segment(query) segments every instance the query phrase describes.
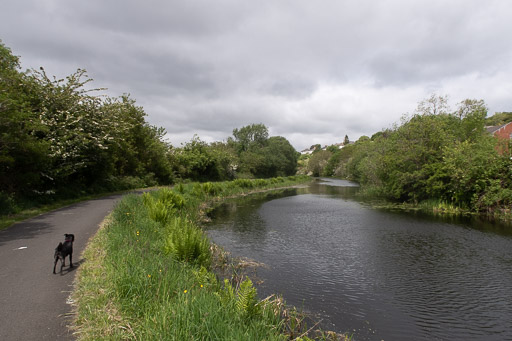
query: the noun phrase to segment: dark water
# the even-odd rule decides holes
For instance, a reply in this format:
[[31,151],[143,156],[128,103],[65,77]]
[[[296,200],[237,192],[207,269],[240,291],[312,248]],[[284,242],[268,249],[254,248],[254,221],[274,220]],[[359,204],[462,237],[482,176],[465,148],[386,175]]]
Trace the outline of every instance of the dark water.
[[354,335],[355,340],[512,340],[512,236],[507,227],[474,221],[457,221],[374,209],[354,199],[357,187],[347,181],[329,180],[328,184],[318,182],[305,189],[294,189],[272,197],[240,200],[223,205],[214,211],[208,233],[212,240],[237,256],[248,257],[266,264],[266,268],[259,268],[257,274],[265,282],[257,289],[263,297],[274,293],[282,294],[288,303],[303,309],[322,321],[325,328]]

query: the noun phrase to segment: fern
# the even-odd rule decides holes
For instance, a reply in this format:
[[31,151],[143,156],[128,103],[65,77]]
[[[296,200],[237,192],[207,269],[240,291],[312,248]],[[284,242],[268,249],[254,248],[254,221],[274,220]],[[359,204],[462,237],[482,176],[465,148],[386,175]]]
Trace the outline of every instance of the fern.
[[209,241],[202,231],[190,222],[180,217],[174,217],[168,225],[168,234],[165,246],[165,250],[168,254],[172,254],[176,259],[196,265],[200,266],[209,267],[211,262],[210,245]]
[[238,292],[236,304],[237,309],[241,314],[247,318],[251,318],[257,315],[260,311],[260,306],[258,305],[257,292],[253,285],[252,281],[247,277],[240,285]]
[[225,305],[229,305],[235,302],[236,297],[234,288],[233,287],[228,279],[224,279],[224,290],[221,290],[220,293],[219,292],[222,301]]
[[182,209],[185,206],[186,202],[185,198],[180,194],[173,191],[169,189],[163,189],[158,192],[158,200],[160,201],[170,208]]
[[176,185],[176,189],[180,194],[184,194],[185,192],[185,188],[183,184],[184,183],[179,182],[181,183],[179,183]]
[[218,184],[210,182],[205,182],[207,183],[203,183],[201,186],[202,191],[207,195],[212,196],[217,195],[222,192],[222,189]]

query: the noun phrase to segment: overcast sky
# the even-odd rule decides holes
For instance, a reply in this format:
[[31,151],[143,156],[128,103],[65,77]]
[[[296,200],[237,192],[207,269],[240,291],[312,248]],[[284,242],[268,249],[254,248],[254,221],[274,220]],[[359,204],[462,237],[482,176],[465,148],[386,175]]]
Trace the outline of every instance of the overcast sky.
[[3,0],[0,12],[0,40],[20,57],[24,69],[44,67],[49,75],[63,77],[81,68],[86,69],[95,87],[107,87],[109,96],[118,96],[128,92],[144,109],[151,124],[164,127],[171,142],[176,146],[191,139],[195,133],[206,142],[226,140],[234,129],[253,123],[264,123],[272,134],[285,136],[298,151],[317,143],[329,145],[343,141],[345,134],[353,141],[364,135],[369,136],[398,122],[403,114],[414,112],[418,102],[433,94],[448,95],[453,108],[464,99],[484,99],[490,113],[512,110],[512,0],[261,0],[255,1],[233,0],[117,0]]

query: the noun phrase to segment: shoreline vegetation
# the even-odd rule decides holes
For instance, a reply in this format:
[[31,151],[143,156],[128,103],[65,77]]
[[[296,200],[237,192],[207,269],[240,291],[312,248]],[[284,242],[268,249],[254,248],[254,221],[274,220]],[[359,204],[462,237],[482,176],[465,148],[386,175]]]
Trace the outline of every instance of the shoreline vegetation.
[[74,331],[79,340],[118,340],[123,339],[146,340],[349,340],[347,336],[319,330],[316,324],[308,325],[306,316],[294,308],[287,307],[281,297],[273,296],[260,300],[250,278],[236,271],[223,280],[214,274],[215,269],[236,268],[221,249],[210,242],[200,227],[208,211],[215,205],[230,197],[242,196],[252,193],[296,186],[310,181],[310,177],[300,176],[265,179],[239,179],[234,181],[179,184],[172,188],[165,188],[140,195],[129,194],[124,197],[102,225],[99,231],[89,242],[83,256],[87,261],[78,269],[72,298],[75,310]]
[[[357,182],[361,187],[361,195],[384,199],[387,206],[412,208],[417,207],[435,214],[486,216],[492,219],[509,223],[512,219],[512,141],[504,129],[511,126],[512,112],[497,113],[488,118],[488,110],[483,100],[468,99],[460,102],[455,110],[449,108],[447,97],[434,95],[419,103],[415,112],[403,116],[400,123],[372,135],[360,137],[357,141],[350,141],[347,135],[344,143],[328,146],[312,145],[299,159],[299,174],[342,178]],[[498,126],[500,133],[493,133]]]
[[393,201],[361,188],[361,192],[356,195],[364,200],[370,200],[372,207],[376,209],[397,210],[407,212],[421,212],[433,216],[469,217],[480,219],[487,221],[500,223],[508,226],[512,224],[512,212],[510,208],[496,208],[492,210],[484,211],[475,211],[468,208],[460,207],[446,201],[430,199],[419,202],[400,202]]

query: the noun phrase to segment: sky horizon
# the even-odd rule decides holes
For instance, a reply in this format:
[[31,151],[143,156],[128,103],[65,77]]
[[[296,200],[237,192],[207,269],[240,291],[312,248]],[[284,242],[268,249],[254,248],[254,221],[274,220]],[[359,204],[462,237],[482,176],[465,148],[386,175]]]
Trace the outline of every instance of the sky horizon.
[[419,102],[434,94],[448,96],[452,110],[464,99],[484,100],[492,116],[495,112],[512,111],[512,47],[510,43],[512,2],[501,0],[478,1],[474,0],[426,1],[387,0],[383,1],[326,0],[321,2],[298,0],[248,2],[238,0],[196,1],[103,1],[73,2],[61,0],[7,0],[0,14],[0,40],[20,58],[23,69],[44,67],[48,75],[64,77],[73,73],[79,68],[87,70],[93,86],[108,88],[106,95],[117,97],[127,93],[146,111],[148,123],[167,129],[167,139],[175,146],[188,142],[196,135],[206,142],[223,141],[232,135],[233,129],[260,122],[268,127],[271,136],[284,136],[299,151],[316,144],[329,145],[342,142],[346,134],[353,141],[364,135],[369,136],[400,122],[401,116],[414,112]]

